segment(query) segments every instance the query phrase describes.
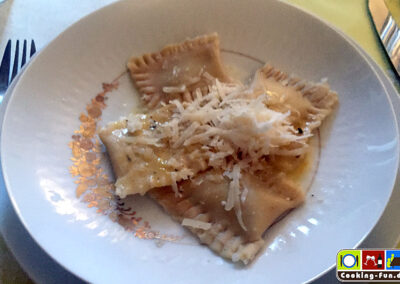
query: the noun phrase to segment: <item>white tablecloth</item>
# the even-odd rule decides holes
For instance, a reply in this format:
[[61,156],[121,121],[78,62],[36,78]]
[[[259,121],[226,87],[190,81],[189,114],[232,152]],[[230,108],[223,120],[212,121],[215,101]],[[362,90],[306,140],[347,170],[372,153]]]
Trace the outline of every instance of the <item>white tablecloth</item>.
[[46,0],[8,0],[0,5],[0,54],[2,54],[8,39],[34,39],[37,47],[39,50],[53,39],[69,26],[81,18],[97,9],[116,1],[114,0],[56,0],[52,1]]

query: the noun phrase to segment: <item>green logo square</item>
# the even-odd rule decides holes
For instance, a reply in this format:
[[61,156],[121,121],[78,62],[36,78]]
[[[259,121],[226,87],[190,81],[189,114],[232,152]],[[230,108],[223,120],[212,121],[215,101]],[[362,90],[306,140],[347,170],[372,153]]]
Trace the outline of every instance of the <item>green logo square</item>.
[[361,251],[359,250],[342,250],[338,252],[337,257],[337,270],[360,270],[361,264]]

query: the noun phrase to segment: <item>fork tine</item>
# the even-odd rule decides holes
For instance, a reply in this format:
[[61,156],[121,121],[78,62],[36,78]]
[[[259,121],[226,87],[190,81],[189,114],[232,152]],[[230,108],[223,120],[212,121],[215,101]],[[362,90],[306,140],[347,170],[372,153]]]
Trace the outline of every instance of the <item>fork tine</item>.
[[10,39],[7,43],[2,60],[0,66],[0,90],[4,90],[7,89],[10,72],[11,51],[11,41]]
[[32,38],[31,45],[30,56],[31,58],[36,51],[36,48],[34,40]]
[[10,82],[14,79],[18,72],[19,55],[19,41],[18,39],[16,43],[15,54],[14,58],[13,69],[12,76]]
[[23,45],[22,59],[21,64],[21,68],[23,67],[26,62],[27,45],[27,40],[24,40]]

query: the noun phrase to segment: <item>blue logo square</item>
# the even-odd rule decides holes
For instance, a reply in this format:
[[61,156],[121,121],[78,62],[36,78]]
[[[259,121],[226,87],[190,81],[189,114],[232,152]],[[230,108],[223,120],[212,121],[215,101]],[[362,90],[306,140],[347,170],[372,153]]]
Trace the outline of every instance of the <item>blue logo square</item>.
[[386,253],[386,269],[389,270],[400,270],[400,250],[387,250]]

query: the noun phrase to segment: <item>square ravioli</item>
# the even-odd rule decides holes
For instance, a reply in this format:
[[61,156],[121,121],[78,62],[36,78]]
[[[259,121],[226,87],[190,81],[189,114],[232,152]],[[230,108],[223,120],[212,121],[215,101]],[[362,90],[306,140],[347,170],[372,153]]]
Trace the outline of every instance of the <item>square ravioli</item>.
[[167,45],[158,52],[143,55],[139,57],[132,57],[128,63],[128,68],[133,79],[144,101],[150,109],[157,106],[162,102],[167,102],[173,99],[181,98],[186,100],[190,99],[192,91],[198,88],[206,88],[211,78],[217,78],[224,83],[230,80],[226,74],[220,58],[219,39],[216,33],[208,35],[202,36],[191,39],[178,44]]
[[291,173],[301,168],[306,159],[310,138],[323,121],[334,109],[338,102],[337,94],[325,83],[308,82],[267,65],[257,70],[252,83],[248,86],[234,81],[225,73],[220,57],[218,34],[211,34],[164,47],[159,52],[131,58],[127,65],[146,108],[142,113],[131,114],[107,126],[100,131],[100,137],[106,148],[116,176],[116,194],[122,198],[132,194],[147,194],[165,209],[167,213],[197,236],[200,242],[208,246],[216,253],[235,262],[240,261],[246,264],[252,261],[265,244],[263,234],[272,225],[305,201],[305,191],[293,178]]

